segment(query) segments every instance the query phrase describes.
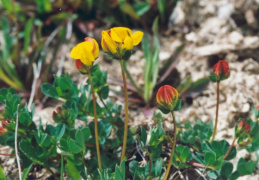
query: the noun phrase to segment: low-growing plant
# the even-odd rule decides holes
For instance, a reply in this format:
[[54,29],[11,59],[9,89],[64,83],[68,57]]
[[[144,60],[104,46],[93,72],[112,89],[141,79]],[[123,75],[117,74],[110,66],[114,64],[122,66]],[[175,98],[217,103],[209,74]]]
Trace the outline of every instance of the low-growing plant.
[[[46,83],[41,85],[43,94],[64,103],[53,111],[52,117],[55,123],[51,124],[43,124],[40,118],[37,124],[34,115],[34,104],[31,109],[13,88],[0,90],[0,102],[4,107],[0,112],[1,125],[0,130],[0,144],[9,146],[13,150],[12,154],[0,154],[8,156],[15,156],[21,179],[35,179],[32,172],[35,166],[46,169],[56,179],[63,179],[68,176],[72,179],[98,179],[107,180],[114,179],[118,180],[129,179],[176,179],[180,176],[189,176],[193,179],[236,179],[241,176],[253,174],[257,164],[257,160],[240,158],[235,169],[232,161],[236,156],[238,150],[244,149],[252,155],[259,149],[259,125],[257,121],[240,119],[236,125],[231,145],[225,140],[215,140],[217,121],[208,123],[198,120],[192,125],[189,121],[183,125],[174,117],[174,111],[181,110],[181,102],[178,91],[170,85],[161,86],[156,95],[156,99],[159,106],[153,117],[154,125],[149,127],[128,128],[128,99],[126,79],[123,63],[131,54],[133,47],[140,43],[143,36],[142,32],[138,31],[133,34],[129,28],[118,27],[102,31],[102,48],[109,56],[120,61],[124,85],[125,105],[125,115],[121,112],[122,106],[117,105],[115,101],[109,98],[109,87],[107,83],[107,73],[100,70],[99,66],[94,63],[99,54],[99,46],[94,39],[87,37],[84,41],[73,48],[70,55],[75,61],[75,65],[81,74],[88,76],[87,81],[78,85],[73,82],[68,74],[54,77],[53,84]],[[216,67],[223,63],[223,68],[214,68],[214,73],[212,77],[216,77],[217,82],[224,79],[226,74],[226,62],[219,61]],[[167,130],[163,127],[164,118],[162,113],[166,114],[171,113],[173,122],[173,131]],[[186,93],[186,87],[190,87],[191,81],[189,80],[179,87],[182,93]],[[5,180],[7,175],[0,168],[0,178]],[[253,118],[258,118],[258,106],[253,111]],[[81,125],[76,125],[79,120]]]

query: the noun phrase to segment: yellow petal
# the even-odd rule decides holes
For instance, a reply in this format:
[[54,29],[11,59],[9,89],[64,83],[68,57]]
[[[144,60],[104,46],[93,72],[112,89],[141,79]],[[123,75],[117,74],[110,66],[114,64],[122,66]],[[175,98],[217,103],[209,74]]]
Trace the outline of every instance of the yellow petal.
[[121,27],[114,27],[116,28],[111,28],[111,37],[114,41],[119,42],[123,42],[127,36],[131,36],[132,34],[131,30],[129,28]]
[[95,58],[96,59],[99,55],[99,46],[95,39],[93,39],[94,43],[93,55]]
[[92,53],[88,51],[87,53],[87,51],[81,54],[81,58],[80,59],[82,63],[88,66],[91,66],[93,64],[91,63],[95,61],[95,58]]
[[76,45],[72,50],[70,54],[70,57],[74,59],[80,59],[80,51],[78,47]]
[[133,42],[131,37],[127,36],[125,39],[124,44],[124,48],[128,50],[131,50],[133,47]]
[[109,51],[108,47],[104,41],[104,38],[102,38],[101,41],[101,45],[104,52],[109,52]]
[[142,39],[143,35],[143,32],[139,31],[135,32],[132,36],[133,44],[135,46],[139,44]]
[[102,31],[102,39],[103,37],[102,45],[103,43],[102,47],[104,47],[105,45],[104,51],[108,49],[109,49],[109,51],[113,54],[117,53],[117,46],[115,42],[115,41],[112,40],[107,31]]
[[84,41],[86,42],[79,43],[77,46],[80,50],[83,54],[85,51],[92,52],[93,48],[94,45],[90,42],[88,41]]
[[85,42],[91,42],[93,46],[93,48],[92,52],[95,58],[97,58],[99,55],[99,48],[98,44],[95,39],[94,39],[90,37],[86,37],[85,40]]

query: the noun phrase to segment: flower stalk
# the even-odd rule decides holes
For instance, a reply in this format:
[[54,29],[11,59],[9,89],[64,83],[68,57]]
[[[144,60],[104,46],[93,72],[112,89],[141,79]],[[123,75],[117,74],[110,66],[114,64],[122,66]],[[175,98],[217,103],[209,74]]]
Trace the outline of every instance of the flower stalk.
[[216,115],[214,128],[212,137],[211,142],[214,141],[216,134],[217,130],[218,118],[219,104],[219,89],[220,81],[218,81],[217,84],[217,95],[216,110]]
[[167,180],[167,178],[169,174],[171,166],[172,160],[174,154],[176,142],[177,132],[177,127],[175,118],[174,111],[171,111],[172,116],[173,118],[174,130],[174,134],[173,141],[172,150],[170,156],[170,157],[167,168],[166,172],[164,176],[163,180]]
[[225,160],[230,153],[232,149],[237,138],[238,137],[235,137],[232,142],[232,143],[227,152],[224,156],[223,159]]
[[98,162],[99,169],[102,170],[101,160],[100,153],[99,143],[98,128],[97,114],[96,109],[96,101],[94,89],[92,81],[92,77],[90,73],[88,75],[91,87],[93,101],[94,111],[94,125],[95,133],[96,147]]
[[126,149],[127,139],[128,123],[128,95],[127,86],[125,73],[123,65],[123,61],[121,58],[120,62],[122,74],[124,86],[124,90],[125,102],[125,115],[124,130],[123,145],[121,157],[121,163],[123,160],[125,155]]

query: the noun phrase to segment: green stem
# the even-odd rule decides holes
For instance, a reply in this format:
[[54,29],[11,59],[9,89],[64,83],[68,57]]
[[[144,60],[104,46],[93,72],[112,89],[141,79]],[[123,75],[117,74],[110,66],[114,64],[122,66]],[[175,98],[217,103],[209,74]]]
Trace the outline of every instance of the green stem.
[[150,151],[146,150],[147,153],[149,157],[149,165],[148,178],[151,174],[152,164],[152,160],[151,153],[148,152]]
[[99,143],[98,128],[97,114],[96,109],[96,101],[94,89],[92,81],[92,77],[90,73],[89,74],[89,79],[91,87],[93,101],[94,111],[94,125],[95,133],[96,147],[98,162],[99,169],[102,170],[101,161],[100,152]]
[[224,156],[223,159],[225,160],[231,151],[237,138],[235,137],[233,140],[233,141],[227,152]]
[[219,87],[220,81],[217,81],[217,97],[216,112],[216,116],[214,128],[212,137],[211,142],[214,141],[216,135],[217,129],[218,117],[219,103]]
[[144,98],[143,95],[142,91],[137,85],[135,82],[127,69],[127,67],[125,61],[123,61],[123,65],[125,72],[131,83],[135,88],[137,92],[140,96]]
[[124,130],[123,145],[121,157],[121,163],[123,160],[125,155],[126,149],[127,139],[128,123],[128,97],[127,86],[125,73],[123,65],[123,61],[121,58],[120,62],[122,74],[124,86],[124,90],[125,102],[125,115]]
[[173,119],[174,129],[174,133],[173,142],[172,149],[169,161],[166,172],[164,176],[163,180],[167,180],[167,178],[169,174],[171,166],[172,160],[174,154],[176,142],[177,132],[177,127],[175,118],[174,111],[171,111],[171,112]]
[[60,180],[63,180],[63,155],[61,153],[61,169],[60,176]]

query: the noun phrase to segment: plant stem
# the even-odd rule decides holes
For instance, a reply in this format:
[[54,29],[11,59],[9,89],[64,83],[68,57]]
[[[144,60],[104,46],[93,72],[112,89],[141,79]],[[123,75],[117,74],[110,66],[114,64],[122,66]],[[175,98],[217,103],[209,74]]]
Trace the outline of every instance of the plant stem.
[[152,164],[152,160],[151,153],[148,152],[150,151],[146,150],[147,153],[149,157],[149,165],[148,178],[151,174]]
[[124,86],[124,90],[125,102],[125,117],[124,128],[124,132],[123,145],[121,157],[121,163],[123,160],[125,155],[126,149],[127,139],[128,123],[128,97],[127,86],[125,73],[123,65],[123,61],[121,58],[120,62],[122,74]]
[[169,174],[171,166],[172,160],[174,154],[176,142],[177,132],[177,127],[175,118],[174,111],[171,111],[171,112],[173,119],[174,129],[174,133],[173,142],[172,149],[169,161],[165,175],[163,179],[163,180],[167,180],[167,178]]
[[61,153],[61,169],[60,176],[60,180],[63,180],[63,172],[64,168],[63,161],[63,155]]
[[237,138],[235,137],[233,140],[233,141],[227,152],[224,156],[223,159],[225,160],[231,151]]
[[220,81],[217,81],[217,97],[216,112],[216,116],[214,128],[212,137],[211,142],[214,141],[217,130],[218,117],[219,103],[219,87]]
[[94,123],[95,133],[96,147],[98,162],[99,169],[102,170],[101,161],[100,152],[99,143],[98,128],[97,114],[96,109],[96,101],[94,89],[92,81],[92,77],[90,73],[89,74],[89,79],[91,87],[93,101],[94,111]]

